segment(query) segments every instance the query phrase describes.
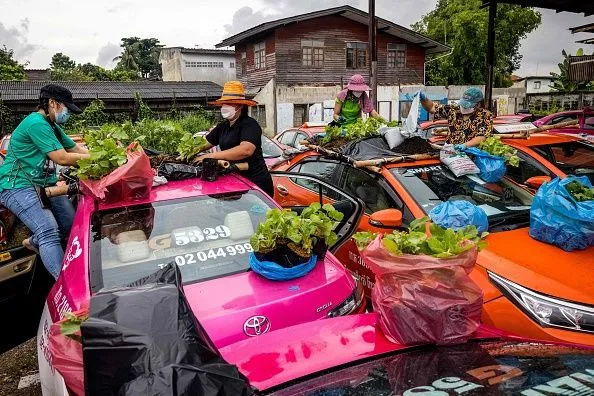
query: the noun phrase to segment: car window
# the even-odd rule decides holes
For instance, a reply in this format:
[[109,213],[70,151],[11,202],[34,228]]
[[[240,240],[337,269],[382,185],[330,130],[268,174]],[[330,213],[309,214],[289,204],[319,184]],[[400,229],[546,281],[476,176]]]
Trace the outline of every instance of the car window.
[[[431,396],[466,395],[528,395],[591,394],[594,357],[593,351],[572,346],[506,341],[482,341],[450,346],[423,346],[413,349],[404,349],[394,353],[344,365],[312,375],[302,380],[291,382],[271,396],[292,395],[399,395],[410,396],[419,395]],[[573,390],[584,389],[581,393]]]
[[537,146],[533,147],[534,150],[546,158],[566,174],[587,175],[594,182],[594,145],[589,143],[581,142],[569,142],[567,143]]
[[263,220],[268,209],[274,206],[270,199],[255,190],[249,192],[197,197],[98,211],[92,217],[91,242],[91,288],[94,293],[104,287],[113,287],[126,285],[154,272],[168,263],[174,262],[179,266],[185,284],[224,276],[248,270],[248,256],[252,249],[248,240]]
[[370,214],[382,210],[390,208],[398,208],[393,200],[379,183],[376,179],[363,170],[351,167],[347,167],[345,180],[342,188],[347,192],[363,201],[365,206],[365,213]]
[[262,144],[263,157],[266,158],[273,158],[278,157],[282,155],[282,151],[280,147],[279,147],[269,138],[263,135],[261,140]]
[[516,227],[526,225],[529,220],[529,211],[533,197],[531,193],[506,178],[496,183],[487,183],[483,181],[476,175],[468,175],[457,178],[446,166],[437,164],[432,166],[397,168],[389,170],[409,193],[424,212],[428,214],[434,207],[444,201],[465,200],[482,208],[488,216],[490,225],[495,226],[504,225]]
[[294,145],[296,147],[300,144],[301,144],[302,141],[307,139],[308,137],[308,135],[300,132],[301,133],[297,133]]
[[586,120],[585,118],[583,129],[590,130],[594,130],[594,117],[586,117]]
[[[338,186],[341,168],[338,163],[322,161],[308,161],[299,164],[291,169],[290,172],[295,173],[307,174],[315,176],[328,183],[335,186]],[[299,185],[317,193],[320,185],[310,180],[298,178],[291,178],[291,181]],[[322,194],[334,199],[338,199],[334,191],[322,187]]]
[[287,131],[280,137],[279,142],[285,145],[292,146],[293,146],[295,138],[296,132],[294,131]]
[[578,114],[563,114],[565,115],[560,115],[556,117],[554,117],[546,123],[548,124],[546,125],[553,125],[568,121],[577,120],[578,118]]
[[545,167],[539,164],[533,159],[524,153],[518,152],[518,156],[520,160],[519,167],[507,166],[506,177],[507,177],[519,184],[525,184],[527,180],[532,177],[539,176],[553,176],[552,172],[548,171]]

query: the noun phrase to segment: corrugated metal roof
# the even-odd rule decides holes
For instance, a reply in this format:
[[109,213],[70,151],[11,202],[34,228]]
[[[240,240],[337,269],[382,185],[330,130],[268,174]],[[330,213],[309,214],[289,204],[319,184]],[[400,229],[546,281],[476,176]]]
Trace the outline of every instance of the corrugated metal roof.
[[594,80],[594,55],[588,56],[569,56],[569,69],[568,74],[571,81],[583,82],[592,81]]
[[[284,25],[326,16],[337,15],[347,18],[366,25],[368,24],[368,13],[355,8],[351,6],[341,6],[286,18],[264,23],[235,35],[227,38],[215,46],[218,47],[225,47],[232,46],[255,35],[263,33]],[[447,46],[411,30],[384,19],[377,17],[377,30],[403,39],[407,41],[425,48],[428,54],[440,53],[449,51],[451,48]]]
[[75,100],[91,100],[97,98],[115,100],[119,99],[126,100],[132,99],[137,91],[143,99],[156,99],[173,98],[182,99],[219,97],[222,92],[222,87],[210,81],[182,82],[145,81],[127,82],[83,82],[29,81],[0,81],[0,97],[4,101],[29,101],[38,99],[40,88],[49,83],[59,84],[69,89],[72,93]]
[[550,9],[560,12],[565,12],[584,13],[585,16],[594,15],[594,2],[590,0],[483,0],[483,4],[486,5],[493,3],[502,3],[519,5],[525,7],[532,7]]

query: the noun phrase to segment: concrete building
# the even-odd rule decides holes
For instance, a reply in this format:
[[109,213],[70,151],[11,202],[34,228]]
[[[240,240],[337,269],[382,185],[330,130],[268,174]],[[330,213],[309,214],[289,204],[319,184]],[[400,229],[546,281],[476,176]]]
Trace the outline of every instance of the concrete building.
[[[354,74],[361,74],[369,81],[368,68],[369,60],[368,43],[368,14],[348,5],[282,19],[262,24],[223,40],[217,47],[235,47],[237,77],[260,104],[252,109],[252,114],[260,123],[266,133],[271,135],[290,127],[299,126],[304,122],[327,121],[331,119],[336,95]],[[424,84],[424,65],[427,55],[443,53],[450,49],[446,46],[387,20],[377,18],[378,80],[377,111],[388,120],[399,119],[399,94],[401,85]]]
[[236,79],[236,67],[235,52],[231,50],[203,49],[198,48],[194,49],[179,47],[167,47],[161,49],[159,59],[162,69],[163,77],[163,81],[210,81],[222,86],[227,81]]
[[551,91],[551,87],[555,80],[552,76],[530,76],[514,80],[513,88],[525,88],[527,94],[532,94],[547,93]]

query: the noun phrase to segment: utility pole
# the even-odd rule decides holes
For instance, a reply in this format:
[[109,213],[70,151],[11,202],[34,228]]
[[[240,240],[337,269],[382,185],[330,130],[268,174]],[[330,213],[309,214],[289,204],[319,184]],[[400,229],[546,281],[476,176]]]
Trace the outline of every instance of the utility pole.
[[495,22],[497,10],[497,0],[492,0],[489,4],[488,22],[487,65],[487,74],[485,90],[485,106],[491,111],[493,111],[492,94],[494,80],[495,36]]
[[376,38],[377,26],[375,15],[375,0],[369,0],[369,31],[368,36],[369,40],[369,46],[371,58],[369,64],[370,86],[371,87],[370,98],[374,108],[377,108],[377,42]]

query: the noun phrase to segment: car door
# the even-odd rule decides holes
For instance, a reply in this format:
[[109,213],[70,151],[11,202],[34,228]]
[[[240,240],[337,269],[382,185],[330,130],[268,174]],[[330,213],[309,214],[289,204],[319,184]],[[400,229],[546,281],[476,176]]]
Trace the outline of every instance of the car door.
[[294,199],[288,199],[280,206],[299,212],[308,207],[311,203],[318,202],[322,204],[330,203],[339,211],[345,215],[338,225],[335,231],[338,236],[338,242],[328,248],[332,252],[336,252],[344,244],[349,240],[353,233],[357,231],[357,227],[364,212],[363,203],[343,190],[313,175],[286,172],[272,171],[271,173],[273,180],[287,180],[301,187],[308,195],[309,200],[302,197]]
[[318,189],[321,188],[323,192],[325,203],[329,203],[337,199],[337,195],[333,192],[316,183],[310,183],[307,179],[295,178],[294,174],[305,174],[318,177],[323,181],[329,184],[340,188],[340,179],[343,169],[343,165],[337,161],[321,159],[320,157],[314,157],[311,159],[306,159],[290,168],[284,175],[277,174],[273,174],[274,194],[274,198],[281,206],[286,207],[306,205],[317,201],[319,193]]

